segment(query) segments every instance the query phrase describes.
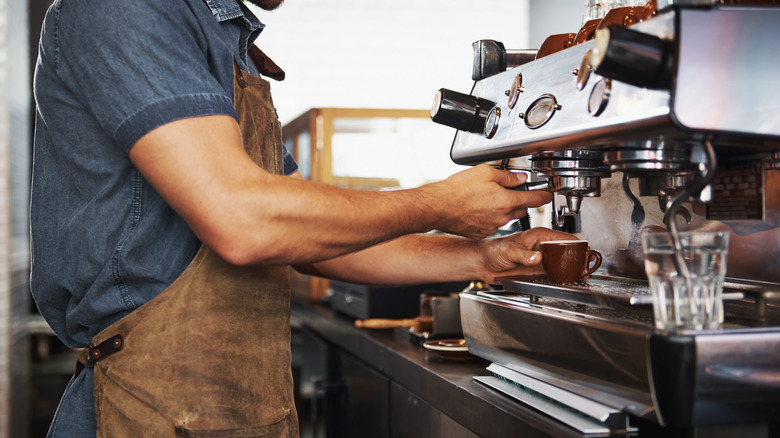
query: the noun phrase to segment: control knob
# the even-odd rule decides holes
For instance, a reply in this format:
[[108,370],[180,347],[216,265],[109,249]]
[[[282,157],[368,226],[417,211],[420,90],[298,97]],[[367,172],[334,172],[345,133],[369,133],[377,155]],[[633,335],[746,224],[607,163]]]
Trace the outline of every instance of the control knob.
[[511,50],[505,49],[503,43],[493,40],[480,40],[472,43],[473,54],[472,75],[472,80],[478,80],[483,79],[535,60],[537,56],[537,50]]
[[484,133],[486,121],[490,112],[496,105],[496,104],[488,100],[442,88],[435,95],[430,114],[433,121],[459,130],[476,133]]
[[607,78],[639,87],[656,88],[669,88],[671,79],[671,70],[669,52],[666,43],[659,37],[626,28],[611,25],[596,31],[594,46],[589,52],[589,64],[594,72]]

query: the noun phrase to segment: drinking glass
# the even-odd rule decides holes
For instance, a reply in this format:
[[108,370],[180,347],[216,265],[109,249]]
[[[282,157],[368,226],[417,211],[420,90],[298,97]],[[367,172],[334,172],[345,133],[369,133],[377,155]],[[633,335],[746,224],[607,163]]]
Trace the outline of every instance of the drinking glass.
[[583,19],[583,24],[590,20],[603,18],[607,13],[610,10],[617,7],[625,6],[625,0],[585,0]]
[[729,234],[725,232],[679,232],[679,245],[671,233],[647,233],[643,235],[643,247],[645,259],[645,270],[647,274],[653,300],[655,327],[660,330],[670,332],[678,332],[686,330],[702,330],[718,328],[723,321],[723,310],[722,291],[726,271]]
[[590,20],[604,18],[610,10],[619,7],[644,6],[649,2],[646,0],[585,0],[584,4],[583,23],[584,24]]

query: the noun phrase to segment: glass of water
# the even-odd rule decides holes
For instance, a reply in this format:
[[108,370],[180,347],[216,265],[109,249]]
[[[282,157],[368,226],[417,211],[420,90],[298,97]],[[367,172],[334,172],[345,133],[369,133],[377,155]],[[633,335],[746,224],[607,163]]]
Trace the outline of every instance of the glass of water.
[[620,7],[635,6],[645,6],[648,2],[648,0],[585,0],[584,2],[583,25],[590,20],[603,18],[612,9]]
[[656,329],[668,332],[715,329],[723,322],[723,309],[722,292],[726,270],[729,232],[679,232],[677,242],[671,233],[645,233],[642,238],[645,261],[645,267],[652,295]]
[[590,20],[603,18],[607,13],[610,10],[617,7],[625,6],[625,0],[585,0],[583,18],[583,24]]

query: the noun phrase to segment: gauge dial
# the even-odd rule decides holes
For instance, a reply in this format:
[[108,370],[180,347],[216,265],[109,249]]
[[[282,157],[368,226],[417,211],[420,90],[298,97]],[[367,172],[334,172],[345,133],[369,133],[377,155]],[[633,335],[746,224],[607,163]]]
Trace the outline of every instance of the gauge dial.
[[536,129],[542,126],[550,120],[556,111],[561,109],[554,96],[550,94],[545,94],[534,101],[528,108],[524,114],[524,121],[527,127],[531,129]]
[[591,92],[588,102],[588,112],[595,117],[600,115],[607,106],[611,92],[611,82],[608,78],[603,78],[595,84]]

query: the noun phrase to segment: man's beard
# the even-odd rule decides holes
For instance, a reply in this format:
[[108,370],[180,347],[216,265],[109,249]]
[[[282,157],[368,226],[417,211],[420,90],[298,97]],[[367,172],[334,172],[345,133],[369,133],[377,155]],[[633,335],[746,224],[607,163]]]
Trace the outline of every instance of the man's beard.
[[282,4],[284,0],[247,0],[251,3],[259,7],[264,10],[270,11],[278,8]]

